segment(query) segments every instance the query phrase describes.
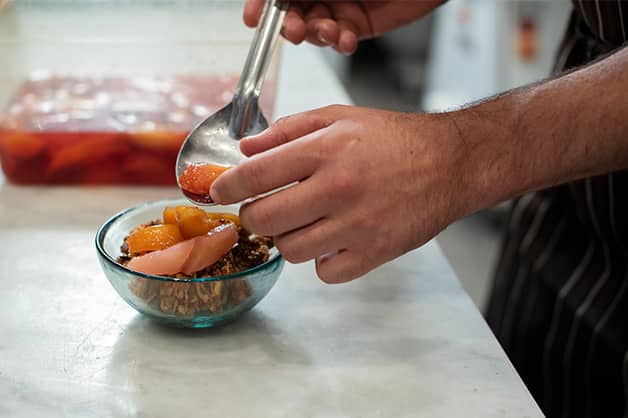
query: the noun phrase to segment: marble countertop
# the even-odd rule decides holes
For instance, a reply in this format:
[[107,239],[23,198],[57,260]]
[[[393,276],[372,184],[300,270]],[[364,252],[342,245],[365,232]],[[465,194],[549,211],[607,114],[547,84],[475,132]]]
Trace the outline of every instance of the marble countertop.
[[[178,195],[173,188],[129,188],[15,187],[0,180],[0,417],[222,417],[530,417],[543,416],[464,290],[435,242],[382,267],[356,282],[340,286],[326,286],[316,279],[313,264],[287,265],[277,285],[255,309],[236,322],[214,330],[174,330],[153,324],[124,303],[108,283],[98,264],[93,242],[96,228],[114,212],[139,202]],[[285,47],[277,113],[287,114],[331,103],[346,103],[350,101],[317,52],[307,47]],[[310,68],[307,73],[294,68]]]

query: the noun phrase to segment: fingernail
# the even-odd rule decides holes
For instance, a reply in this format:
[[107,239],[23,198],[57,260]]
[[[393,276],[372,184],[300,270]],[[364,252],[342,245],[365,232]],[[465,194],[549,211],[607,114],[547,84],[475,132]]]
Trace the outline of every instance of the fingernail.
[[346,56],[350,56],[354,54],[355,53],[355,49],[350,50],[341,52]]
[[322,43],[326,45],[329,45],[329,42],[324,36],[320,30],[317,30],[316,32],[316,36],[318,40]]
[[213,202],[218,203],[222,203],[222,200],[220,196],[215,190],[213,187],[211,188],[210,189],[210,196]]

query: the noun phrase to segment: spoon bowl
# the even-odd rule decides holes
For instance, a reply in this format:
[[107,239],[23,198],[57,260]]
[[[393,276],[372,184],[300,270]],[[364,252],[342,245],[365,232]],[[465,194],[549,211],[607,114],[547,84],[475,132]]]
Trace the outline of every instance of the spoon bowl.
[[287,1],[279,0],[267,0],[233,99],[229,104],[204,120],[189,133],[179,152],[176,164],[176,175],[179,186],[185,196],[195,204],[209,206],[214,204],[209,194],[209,184],[205,184],[203,190],[191,190],[181,183],[181,177],[189,167],[203,165],[217,166],[223,168],[237,165],[246,157],[240,152],[239,142],[241,138],[261,132],[268,127],[268,122],[259,108],[259,97],[267,68],[278,40],[279,34],[288,6]]

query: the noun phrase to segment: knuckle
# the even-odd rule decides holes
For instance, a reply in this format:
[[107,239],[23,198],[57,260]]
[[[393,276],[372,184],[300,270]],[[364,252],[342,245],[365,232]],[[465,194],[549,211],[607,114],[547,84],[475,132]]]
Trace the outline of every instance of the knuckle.
[[281,126],[285,124],[290,120],[291,120],[291,116],[282,116],[276,120],[273,126],[276,127]]
[[331,180],[331,187],[334,192],[341,195],[348,196],[353,195],[357,191],[358,187],[358,182],[356,176],[351,173],[347,171],[341,171],[333,176]]
[[336,113],[341,112],[349,108],[349,106],[338,104],[334,104],[326,106],[323,109],[327,111],[332,113]]
[[390,252],[393,246],[393,242],[388,236],[384,235],[381,239],[375,241],[375,250],[371,256],[367,256],[365,261],[372,262],[375,257],[373,256],[376,254],[382,255],[386,254]]
[[354,265],[352,273],[354,279],[367,273],[388,261],[389,261],[396,257],[402,255],[395,250],[395,243],[387,240],[373,240],[368,247],[364,247],[359,250],[359,256]]
[[353,214],[354,218],[355,228],[362,231],[374,231],[377,227],[378,223],[374,216],[370,212],[364,211],[357,211]]
[[315,117],[321,127],[327,127],[331,125],[335,122],[342,119],[343,117],[347,115],[347,110],[351,107],[337,104],[331,104],[333,105],[328,105],[315,110],[311,111],[311,115]]
[[284,116],[280,118],[270,127],[268,132],[273,139],[274,144],[278,145],[290,142],[291,139],[288,133],[289,127],[298,122],[298,118],[302,115],[290,115],[288,116]]

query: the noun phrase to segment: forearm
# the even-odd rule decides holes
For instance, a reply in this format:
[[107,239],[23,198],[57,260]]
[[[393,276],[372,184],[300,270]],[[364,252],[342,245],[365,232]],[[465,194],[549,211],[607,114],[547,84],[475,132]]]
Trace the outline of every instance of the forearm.
[[471,177],[470,181],[474,195],[469,210],[475,210],[529,191],[537,190],[566,182],[628,168],[628,100],[625,95],[628,90],[628,47],[590,66],[537,85],[520,89],[483,103],[445,115],[455,125],[461,141],[468,147],[469,157],[466,168]]

